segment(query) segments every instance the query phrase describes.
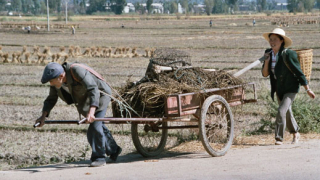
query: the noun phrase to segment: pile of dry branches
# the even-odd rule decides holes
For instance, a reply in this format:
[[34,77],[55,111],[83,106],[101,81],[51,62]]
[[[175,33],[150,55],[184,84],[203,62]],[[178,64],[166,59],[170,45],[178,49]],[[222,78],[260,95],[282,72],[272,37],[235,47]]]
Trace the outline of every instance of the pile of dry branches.
[[[168,95],[173,94],[181,93],[198,92],[202,90],[214,88],[221,88],[229,86],[242,84],[241,80],[234,77],[230,74],[224,71],[206,71],[200,68],[192,67],[186,68],[182,67],[173,71],[165,72],[160,73],[157,79],[150,79],[146,78],[136,84],[128,81],[127,85],[119,91],[120,96],[138,113],[140,117],[163,117],[164,113],[164,107],[165,99]],[[115,117],[126,117],[127,114],[122,111],[117,103],[113,101],[113,112]],[[135,114],[131,111],[131,116],[138,116]]]

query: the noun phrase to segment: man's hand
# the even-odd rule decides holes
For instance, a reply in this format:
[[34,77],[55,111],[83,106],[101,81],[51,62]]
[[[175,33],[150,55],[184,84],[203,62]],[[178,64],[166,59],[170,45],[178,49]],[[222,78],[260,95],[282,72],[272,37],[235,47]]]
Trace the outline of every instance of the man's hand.
[[90,109],[87,115],[86,120],[87,118],[87,123],[91,123],[94,122],[95,116],[94,116],[96,108],[97,107],[90,107]]
[[41,127],[45,124],[45,120],[47,115],[47,112],[43,112],[42,116],[37,119],[35,123],[35,124],[39,123],[41,124],[36,127]]

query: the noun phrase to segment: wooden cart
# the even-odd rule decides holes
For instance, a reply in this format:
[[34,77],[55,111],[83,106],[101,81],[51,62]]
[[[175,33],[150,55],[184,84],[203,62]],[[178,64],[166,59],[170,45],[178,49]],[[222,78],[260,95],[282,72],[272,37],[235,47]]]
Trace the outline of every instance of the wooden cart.
[[[254,83],[249,83],[244,85],[240,85],[223,88],[206,89],[199,92],[180,94],[173,94],[168,96],[165,101],[165,116],[160,118],[121,118],[115,117],[101,118],[97,118],[94,120],[112,124],[131,123],[131,130],[133,143],[139,153],[145,157],[151,157],[159,155],[164,150],[166,143],[169,129],[195,128],[199,128],[199,135],[202,143],[207,152],[212,156],[224,156],[232,144],[234,131],[234,121],[232,112],[229,106],[234,106],[257,101],[256,92]],[[80,121],[45,121],[45,124],[81,124],[86,120],[84,119]],[[246,99],[244,86],[252,90],[253,97],[250,99]],[[168,122],[178,122],[179,126],[168,125]],[[193,121],[196,125],[186,125]]]

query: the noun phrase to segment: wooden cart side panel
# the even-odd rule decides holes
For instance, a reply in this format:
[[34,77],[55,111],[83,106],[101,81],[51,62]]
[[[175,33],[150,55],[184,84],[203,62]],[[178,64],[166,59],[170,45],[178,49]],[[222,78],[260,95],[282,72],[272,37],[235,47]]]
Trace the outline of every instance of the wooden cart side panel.
[[239,87],[232,89],[232,91],[228,91],[226,94],[226,96],[222,96],[227,100],[228,103],[239,101],[241,102],[244,98],[245,94],[244,93],[244,89],[242,87]]
[[165,112],[168,117],[179,117],[183,115],[192,114],[196,112],[193,110],[200,108],[201,102],[201,97],[198,96],[200,95],[194,94],[189,94],[187,95],[171,95],[166,98],[166,104],[165,102],[166,107],[165,108]]
[[[185,94],[180,94],[170,95],[166,98],[165,107],[165,113],[167,117],[180,117],[184,115],[186,115],[195,114],[197,109],[201,108],[201,105],[205,99],[199,95],[200,93],[187,93]],[[214,95],[219,95],[223,97],[232,105],[237,105],[241,104],[244,98],[244,91],[242,87],[240,86],[241,87],[236,87],[234,88],[217,90],[210,92],[206,93],[208,97],[209,96]],[[206,92],[201,92],[201,93],[205,93]]]

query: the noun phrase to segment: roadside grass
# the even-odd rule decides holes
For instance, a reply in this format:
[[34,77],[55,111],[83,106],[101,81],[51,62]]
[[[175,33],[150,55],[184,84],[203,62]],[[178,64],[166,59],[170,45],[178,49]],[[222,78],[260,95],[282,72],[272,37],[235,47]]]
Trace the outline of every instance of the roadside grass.
[[[307,96],[303,90],[296,97],[292,105],[292,110],[299,127],[300,127],[299,132],[304,133],[320,133],[320,118],[319,120],[320,114],[319,103],[320,103],[318,98],[314,99],[310,99],[308,95]],[[275,128],[275,119],[277,115],[278,104],[275,100],[273,102],[269,94],[263,94],[265,102],[265,107],[267,110],[267,112],[259,121],[252,124],[258,127],[252,131],[245,133],[248,135],[255,135],[272,133]]]
[[[306,96],[308,95],[303,95],[305,96],[298,96],[298,97],[294,102],[292,108],[293,108],[293,112],[295,115],[295,117],[300,128],[299,132],[306,133],[320,133],[320,119],[319,98],[313,100]],[[303,90],[302,93],[306,93]]]

